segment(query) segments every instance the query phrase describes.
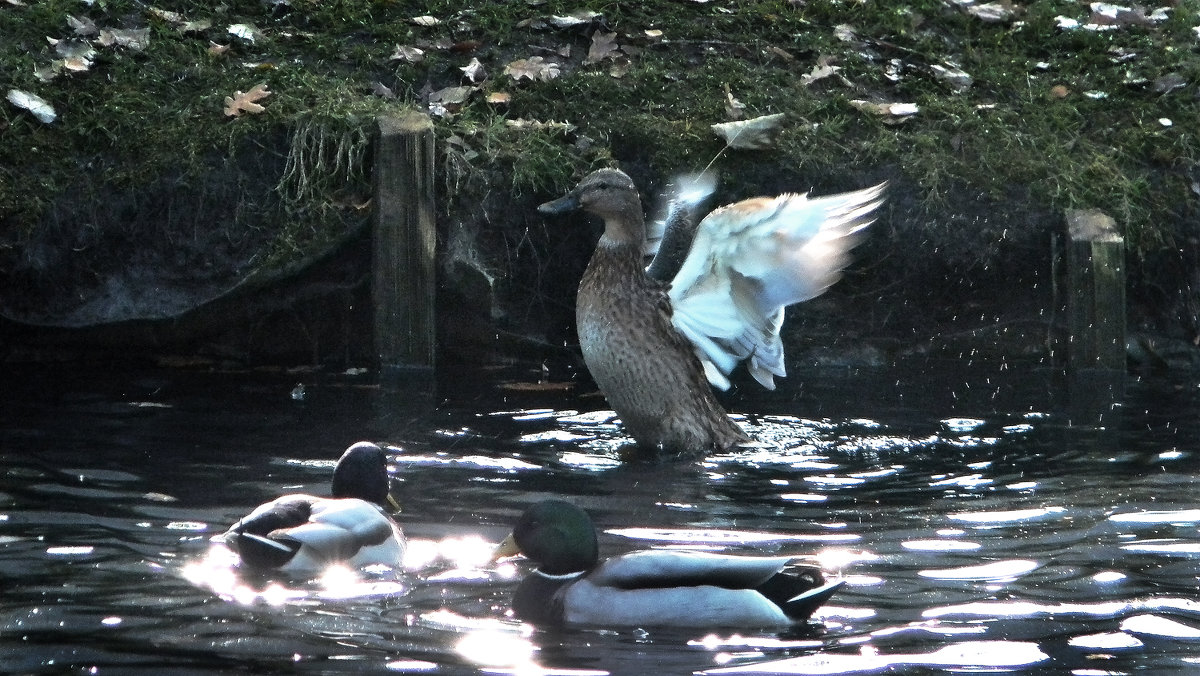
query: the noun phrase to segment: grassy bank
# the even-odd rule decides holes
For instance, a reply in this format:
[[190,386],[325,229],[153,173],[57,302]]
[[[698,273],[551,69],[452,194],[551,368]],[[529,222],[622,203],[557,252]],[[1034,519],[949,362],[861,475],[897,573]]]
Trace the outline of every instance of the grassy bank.
[[[49,123],[10,103],[0,107],[0,242],[11,258],[43,228],[61,227],[64,194],[103,202],[108,195],[153,186],[213,183],[228,173],[243,190],[244,206],[218,224],[228,239],[262,241],[256,262],[282,265],[320,247],[366,217],[370,120],[380,112],[414,106],[436,113],[445,206],[449,213],[485,193],[537,200],[567,188],[582,170],[618,160],[644,179],[661,180],[676,172],[716,166],[728,197],[786,189],[842,189],[865,180],[893,179],[894,236],[920,238],[923,249],[959,270],[1003,267],[1007,253],[999,240],[1034,241],[1048,228],[1046,221],[1002,218],[1005,202],[1048,213],[1071,207],[1099,207],[1118,219],[1145,274],[1184,265],[1177,252],[1191,246],[1184,223],[1195,216],[1194,171],[1200,153],[1196,6],[1185,2],[1163,11],[1096,12],[1085,2],[1049,1],[1011,8],[998,16],[968,4],[948,2],[880,3],[814,1],[492,2],[463,10],[458,2],[283,1],[180,2],[154,7],[126,0],[29,2],[0,9],[0,78],[5,89],[36,94],[54,107],[57,117]],[[773,149],[731,151],[709,128],[714,122],[784,112],[787,120]],[[260,111],[227,116],[225,101],[265,84]],[[266,158],[249,179],[230,167],[258,154]],[[911,103],[901,116],[868,106]],[[89,227],[121,227],[109,216]],[[67,61],[93,49],[85,64]]]

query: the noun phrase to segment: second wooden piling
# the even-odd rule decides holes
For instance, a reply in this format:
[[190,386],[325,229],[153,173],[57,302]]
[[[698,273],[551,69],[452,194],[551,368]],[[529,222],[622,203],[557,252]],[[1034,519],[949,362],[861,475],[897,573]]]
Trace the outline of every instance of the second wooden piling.
[[1126,325],[1124,244],[1113,219],[1096,210],[1071,210],[1066,213],[1067,229],[1066,261],[1068,290],[1067,303],[1068,333],[1067,365],[1069,396],[1069,417],[1073,423],[1108,425],[1125,393],[1126,371]]
[[434,140],[433,125],[428,115],[416,111],[403,115],[378,118],[373,178],[374,236],[373,268],[374,342],[383,372],[432,372],[435,364],[435,275]]
[[1125,332],[1126,328],[1124,244],[1112,218],[1097,210],[1069,210],[1066,215],[1068,233],[1067,254],[1069,343],[1068,362],[1070,369],[1102,368],[1124,372],[1126,363]]

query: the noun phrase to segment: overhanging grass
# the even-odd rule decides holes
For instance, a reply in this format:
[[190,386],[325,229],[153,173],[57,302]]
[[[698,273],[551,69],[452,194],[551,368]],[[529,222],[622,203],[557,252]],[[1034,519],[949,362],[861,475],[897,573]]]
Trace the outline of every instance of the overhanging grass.
[[[288,153],[276,139],[298,137],[340,139],[359,133],[382,111],[420,103],[421,92],[462,83],[459,68],[477,56],[492,75],[453,117],[437,120],[439,139],[462,138],[466,150],[460,159],[509,184],[490,187],[519,194],[559,192],[579,171],[608,161],[610,152],[625,161],[635,156],[659,175],[702,168],[722,149],[707,126],[725,119],[726,87],[755,115],[783,111],[791,122],[777,150],[757,155],[727,153],[721,158],[731,194],[740,191],[738,167],[771,165],[810,175],[866,171],[875,166],[899,167],[931,211],[965,191],[1000,199],[1022,185],[1033,199],[1055,208],[1100,207],[1117,217],[1138,257],[1173,241],[1177,206],[1191,197],[1186,171],[1200,159],[1197,137],[1186,129],[1197,116],[1194,16],[1182,6],[1158,26],[1128,26],[1105,32],[1058,30],[1055,17],[1087,18],[1086,6],[1073,2],[1032,3],[1017,23],[986,24],[944,3],[740,2],[606,2],[488,3],[464,10],[459,2],[293,1],[289,6],[235,1],[219,12],[208,3],[175,3],[169,8],[193,19],[212,18],[212,29],[184,35],[131,0],[115,0],[90,7],[55,0],[0,12],[0,61],[6,86],[40,93],[58,108],[60,120],[48,126],[6,104],[0,115],[7,143],[0,150],[0,235],[11,242],[39,224],[56,198],[88,172],[102,172],[106,184],[132,189],[168,172],[203,180],[237,149],[260,142],[264,153]],[[366,187],[366,172],[344,171],[317,182],[277,218],[280,257],[300,256],[356,216],[351,203]],[[67,14],[87,15],[102,26],[150,26],[153,35],[145,52],[103,48],[91,70],[37,83],[32,68],[53,58],[44,36],[69,37]],[[593,30],[616,31],[631,53],[629,68],[619,77],[609,76],[610,63],[579,64]],[[507,61],[536,54],[564,61],[563,76],[547,82],[515,82],[501,74]],[[273,92],[262,115],[228,119],[221,112],[223,97],[261,82]],[[917,102],[921,112],[900,124],[856,111],[847,102],[858,99]],[[598,11],[604,18],[587,26],[559,29],[521,23],[584,9]],[[931,74],[930,66],[952,61],[975,78],[972,87],[958,94]],[[825,54],[843,70],[807,87],[799,80]],[[426,61],[413,65],[388,59],[397,44],[426,44]],[[509,128],[504,120],[570,122],[575,133]],[[225,30],[232,23],[254,23],[264,34],[253,45],[232,37]],[[1152,82],[1176,72],[1192,87],[1156,94]],[[484,95],[497,90],[512,94],[508,107],[487,104]],[[371,94],[375,82],[389,87],[398,97],[389,101]],[[209,40],[232,46],[224,57],[208,54]],[[435,16],[442,23],[425,27],[410,20],[417,15]],[[859,39],[846,42],[834,29],[850,25]],[[896,82],[884,74],[893,59],[902,77]],[[664,31],[661,40],[644,35],[649,28]],[[569,45],[571,57],[554,56]]]

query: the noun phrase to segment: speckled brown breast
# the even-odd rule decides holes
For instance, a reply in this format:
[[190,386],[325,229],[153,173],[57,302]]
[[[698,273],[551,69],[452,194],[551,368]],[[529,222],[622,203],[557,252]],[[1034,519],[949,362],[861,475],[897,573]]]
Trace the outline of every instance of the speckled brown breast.
[[670,324],[670,305],[665,286],[643,274],[640,250],[629,244],[600,243],[582,279],[577,300],[577,321],[580,344],[587,368],[630,433],[642,448],[689,454],[724,449],[748,439],[717,402],[690,345]]

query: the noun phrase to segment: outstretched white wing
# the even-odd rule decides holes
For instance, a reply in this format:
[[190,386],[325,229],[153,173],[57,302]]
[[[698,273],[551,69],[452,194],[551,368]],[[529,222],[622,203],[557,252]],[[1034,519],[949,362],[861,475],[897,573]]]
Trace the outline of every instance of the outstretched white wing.
[[786,306],[816,297],[836,281],[849,259],[849,251],[857,242],[859,232],[874,220],[873,213],[881,203],[885,183],[867,189],[811,199],[802,193],[750,199],[714,210],[700,224],[687,257],[670,288],[674,326],[694,343],[711,384],[724,390],[730,386],[727,376],[739,361],[748,359],[748,370],[765,388],[774,389],[773,375],[786,376],[780,332]]

